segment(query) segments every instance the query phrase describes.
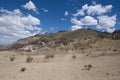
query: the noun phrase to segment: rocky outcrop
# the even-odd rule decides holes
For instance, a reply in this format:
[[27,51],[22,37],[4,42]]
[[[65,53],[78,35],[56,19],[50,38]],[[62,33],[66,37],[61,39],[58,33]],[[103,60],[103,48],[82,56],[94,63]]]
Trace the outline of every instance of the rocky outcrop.
[[113,32],[112,35],[112,39],[116,40],[120,40],[120,30],[117,30]]
[[29,45],[18,49],[18,51],[21,51],[32,52],[35,50],[35,46],[33,45]]

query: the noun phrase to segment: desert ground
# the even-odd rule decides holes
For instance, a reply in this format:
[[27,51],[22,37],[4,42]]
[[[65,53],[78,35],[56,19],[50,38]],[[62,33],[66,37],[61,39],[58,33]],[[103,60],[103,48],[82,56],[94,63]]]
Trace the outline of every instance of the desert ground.
[[[1,51],[0,54],[0,80],[120,80],[120,50],[101,50],[103,49],[97,50],[93,50],[85,50],[85,52],[83,54],[80,50],[72,51],[74,50],[64,51],[54,51],[42,54],[41,54],[42,52],[35,53],[29,52],[8,51]],[[29,57],[33,58],[29,61],[27,61],[28,56]],[[50,57],[46,57],[47,54]],[[51,55],[52,53],[52,57]]]

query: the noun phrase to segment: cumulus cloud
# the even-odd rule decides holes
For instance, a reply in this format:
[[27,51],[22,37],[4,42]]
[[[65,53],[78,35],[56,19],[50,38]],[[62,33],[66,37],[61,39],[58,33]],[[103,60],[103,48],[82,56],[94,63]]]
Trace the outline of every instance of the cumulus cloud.
[[72,28],[72,31],[84,28],[78,25],[74,25],[70,28]]
[[[0,12],[1,13],[0,18],[0,39],[1,37],[4,42],[6,41],[6,43],[10,43],[16,41],[18,39],[27,37],[35,34],[41,31],[42,29],[36,26],[40,25],[40,20],[37,18],[31,15],[30,14],[25,16],[26,15],[22,15],[24,14],[18,9],[12,10],[14,11],[9,11],[5,9],[1,9]],[[0,40],[2,43],[1,39]]]
[[28,10],[34,10],[32,11],[37,12],[37,9],[35,5],[32,1],[29,1],[29,2],[22,6],[23,7]]
[[112,5],[103,6],[100,4],[96,4],[88,6],[88,4],[84,4],[86,5],[82,6],[82,9],[78,10],[77,9],[77,13],[73,15],[76,16],[84,16],[85,14],[86,11],[86,14],[91,15],[101,15],[111,11],[112,7]]
[[84,16],[86,17],[82,18],[79,20],[75,18],[72,18],[71,21],[74,25],[70,28],[73,30],[81,29],[83,27],[81,26],[86,26],[97,25],[98,23],[96,19],[90,16]]
[[109,16],[98,16],[99,25],[96,27],[101,29],[104,28],[102,29],[106,28],[110,28],[115,26],[116,22],[116,15],[112,16],[111,17]]
[[75,19],[77,18],[72,18],[71,21],[74,25],[78,25],[78,26],[82,25],[82,24],[81,20]]
[[86,17],[82,18],[79,20],[75,18],[72,18],[71,21],[73,24],[81,26],[84,25],[97,25],[97,20],[94,18],[90,16],[84,16]]
[[108,12],[111,11],[112,7],[112,5],[103,6],[99,4],[97,5],[88,6],[87,10],[86,8],[88,14],[91,15],[96,15],[94,14],[100,15]]
[[86,5],[83,5],[81,10],[85,11],[86,10],[89,8],[88,4],[84,4]]
[[12,10],[14,11],[9,11],[5,9],[1,8],[0,11],[2,13],[12,15],[22,15],[21,11],[18,9]]
[[107,32],[111,33],[115,31],[117,29],[113,28],[107,28]]
[[85,17],[81,19],[82,24],[85,25],[97,25],[97,20],[94,18],[90,16],[85,16]]
[[76,13],[72,15],[76,17],[77,16],[81,16],[85,15],[84,11],[82,10],[77,10],[77,13]]
[[83,5],[81,9],[77,10],[78,11],[74,14],[73,15],[72,19],[71,17],[71,21],[73,24],[74,25],[72,26],[71,27],[72,31],[73,29],[72,30],[73,26],[77,26],[83,27],[84,26],[93,26],[97,29],[101,29],[101,30],[103,29],[108,32],[112,32],[116,29],[114,28],[116,24],[116,16],[118,15],[108,16],[108,15],[111,11],[113,7],[114,6],[110,5],[103,6],[100,4],[96,4],[94,1],[92,6],[91,4],[90,6],[87,4]]
[[69,12],[67,11],[65,11],[64,15],[67,16],[69,15]]
[[115,31],[115,28],[114,28],[116,24],[116,15],[112,16],[111,17],[109,16],[99,16],[98,19],[99,23],[96,27],[98,28],[96,29],[106,29],[106,31],[111,33]]

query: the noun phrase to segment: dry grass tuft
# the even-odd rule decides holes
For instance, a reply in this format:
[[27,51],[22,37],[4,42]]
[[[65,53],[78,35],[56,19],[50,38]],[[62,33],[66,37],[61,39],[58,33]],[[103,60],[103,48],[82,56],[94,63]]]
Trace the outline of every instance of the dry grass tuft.
[[32,62],[33,61],[33,57],[29,56],[27,56],[26,61],[28,63]]

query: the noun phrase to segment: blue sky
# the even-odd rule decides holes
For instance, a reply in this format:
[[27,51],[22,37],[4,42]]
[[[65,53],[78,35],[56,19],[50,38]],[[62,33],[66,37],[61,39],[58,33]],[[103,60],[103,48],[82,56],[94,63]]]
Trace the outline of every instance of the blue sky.
[[6,44],[11,43],[19,39],[34,35],[38,33],[52,32],[56,32],[60,30],[67,30],[72,31],[83,28],[91,28],[96,30],[110,32],[110,33],[117,29],[120,29],[120,6],[120,0],[0,0],[0,44]]

